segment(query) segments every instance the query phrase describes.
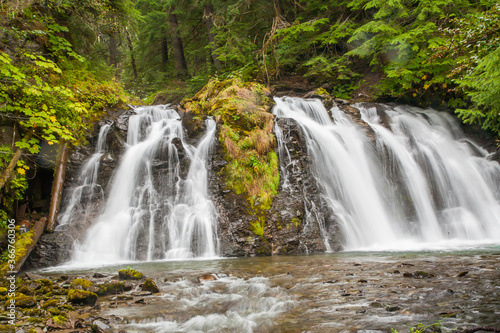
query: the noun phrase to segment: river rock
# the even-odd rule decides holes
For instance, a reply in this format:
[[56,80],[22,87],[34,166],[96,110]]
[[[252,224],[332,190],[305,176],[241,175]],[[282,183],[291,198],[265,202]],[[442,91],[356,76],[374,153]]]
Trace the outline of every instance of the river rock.
[[68,301],[75,304],[87,305],[94,306],[96,303],[98,296],[98,295],[92,292],[83,290],[74,289],[70,289],[68,292]]
[[144,281],[144,282],[141,288],[142,292],[143,291],[154,293],[158,293],[160,291],[156,284],[152,279],[148,278]]

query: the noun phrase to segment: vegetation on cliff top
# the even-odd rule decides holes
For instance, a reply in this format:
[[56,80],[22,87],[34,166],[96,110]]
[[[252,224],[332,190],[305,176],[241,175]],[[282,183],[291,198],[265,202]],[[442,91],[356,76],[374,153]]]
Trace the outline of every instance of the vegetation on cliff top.
[[186,110],[200,116],[205,115],[213,116],[221,125],[219,140],[224,147],[225,157],[228,162],[223,169],[227,187],[232,189],[238,194],[245,193],[254,209],[265,210],[270,208],[274,196],[277,192],[279,183],[278,159],[274,151],[276,144],[275,138],[272,132],[274,116],[270,112],[271,102],[267,96],[269,92],[262,84],[245,82],[238,78],[234,78],[223,81],[212,80],[199,92],[191,99],[182,100],[182,104]]

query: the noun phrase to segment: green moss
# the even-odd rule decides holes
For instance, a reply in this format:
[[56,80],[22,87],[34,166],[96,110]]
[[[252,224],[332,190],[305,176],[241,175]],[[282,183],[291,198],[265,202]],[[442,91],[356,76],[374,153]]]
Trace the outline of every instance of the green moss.
[[76,289],[89,290],[93,285],[93,283],[87,279],[77,278],[71,282],[70,287]]
[[49,308],[48,311],[50,313],[53,315],[59,315],[61,312],[62,311],[58,308]]
[[148,291],[154,293],[158,293],[159,291],[159,289],[156,284],[153,280],[148,278],[149,279],[146,279],[142,287],[143,292],[144,291]]
[[143,274],[129,267],[128,267],[125,269],[119,270],[119,278],[122,280],[138,280],[142,278],[143,278]]
[[65,316],[61,315],[55,315],[57,316],[53,316],[52,319],[54,322],[60,325],[62,325],[66,323],[67,319]]
[[8,291],[8,289],[3,287],[0,287],[0,295],[4,296],[7,295]]
[[53,307],[57,307],[59,305],[59,301],[56,299],[50,299],[52,300],[45,301],[42,305],[41,307],[44,309],[47,309]]
[[[21,308],[28,308],[32,307],[36,305],[36,300],[33,298],[25,295],[21,293],[17,293],[15,298],[13,299],[16,307]],[[8,299],[4,304],[5,308],[9,306],[11,303],[11,299]]]
[[292,218],[291,221],[296,228],[299,228],[301,224],[301,221],[297,218]]
[[226,186],[239,194],[246,194],[252,207],[258,210],[266,210],[270,208],[279,184],[278,159],[274,151],[276,143],[272,130],[274,116],[269,112],[271,101],[266,97],[267,91],[263,85],[251,82],[244,82],[238,79],[232,79],[224,81],[212,80],[192,99],[185,100],[181,103],[188,112],[214,116],[216,120],[222,124],[219,139],[225,150],[225,157],[228,163],[222,171],[225,177]]
[[112,295],[120,293],[124,291],[125,287],[125,283],[120,281],[110,281],[110,282],[102,284],[97,286],[99,288],[97,292],[98,296],[108,295]]
[[72,289],[68,291],[68,301],[74,304],[90,305],[92,306],[96,303],[98,295],[94,293],[87,291],[76,289]]
[[53,282],[51,280],[47,279],[40,279],[35,281],[38,282],[43,286],[50,288],[54,287],[53,286]]
[[[20,233],[16,232],[15,240],[15,254],[14,259],[16,264],[20,262],[23,257],[27,254],[27,247],[33,243],[34,231],[30,230],[29,232],[25,233]],[[2,258],[2,262],[0,266],[0,276],[4,276],[7,271],[9,271],[9,265],[8,261],[9,257],[7,250],[0,256]]]

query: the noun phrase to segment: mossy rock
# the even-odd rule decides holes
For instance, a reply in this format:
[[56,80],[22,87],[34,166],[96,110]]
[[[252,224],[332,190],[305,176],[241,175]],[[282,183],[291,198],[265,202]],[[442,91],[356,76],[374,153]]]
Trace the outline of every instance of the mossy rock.
[[38,282],[44,286],[50,288],[54,287],[53,286],[53,282],[51,280],[47,279],[39,279],[35,281]]
[[87,279],[77,278],[71,282],[70,287],[73,289],[79,289],[89,291],[90,288],[93,287],[93,283]]
[[125,290],[125,283],[120,281],[112,281],[102,284],[96,286],[98,287],[97,294],[100,296],[109,295],[113,295],[121,293]]
[[148,278],[144,281],[144,282],[141,289],[142,291],[146,291],[154,293],[158,293],[160,291],[156,284],[152,279]]
[[3,287],[0,287],[0,295],[2,296],[6,296],[8,293],[8,289]]
[[127,267],[126,269],[119,270],[119,272],[118,272],[120,280],[138,280],[142,279],[144,275],[142,273],[130,268],[131,267]]
[[92,306],[96,303],[98,296],[97,294],[92,292],[78,289],[70,289],[68,292],[68,301],[74,304],[84,305],[88,305]]
[[45,301],[42,305],[41,307],[44,309],[47,309],[53,307],[58,307],[59,303],[60,302],[56,299],[50,299],[52,300]]
[[[32,297],[19,293],[14,299],[14,303],[17,308],[29,308],[34,306],[37,304],[36,300]],[[4,303],[4,307],[6,308],[11,305],[11,299],[9,299]]]

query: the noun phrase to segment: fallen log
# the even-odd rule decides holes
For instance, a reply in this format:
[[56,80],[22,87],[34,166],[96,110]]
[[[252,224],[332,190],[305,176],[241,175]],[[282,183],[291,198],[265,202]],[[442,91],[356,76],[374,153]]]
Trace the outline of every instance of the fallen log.
[[19,262],[17,262],[15,266],[14,271],[18,272],[22,267],[28,257],[33,249],[35,248],[38,241],[41,235],[43,234],[45,227],[47,219],[43,216],[40,220],[36,221],[32,229],[34,233],[33,238],[33,242],[29,245],[26,248],[26,252]]
[[53,184],[52,186],[51,199],[47,224],[46,228],[48,232],[53,232],[56,225],[57,215],[59,211],[61,202],[61,197],[63,189],[64,180],[65,180],[66,167],[69,151],[67,144],[63,144],[60,149],[60,152],[58,156],[57,163]]

